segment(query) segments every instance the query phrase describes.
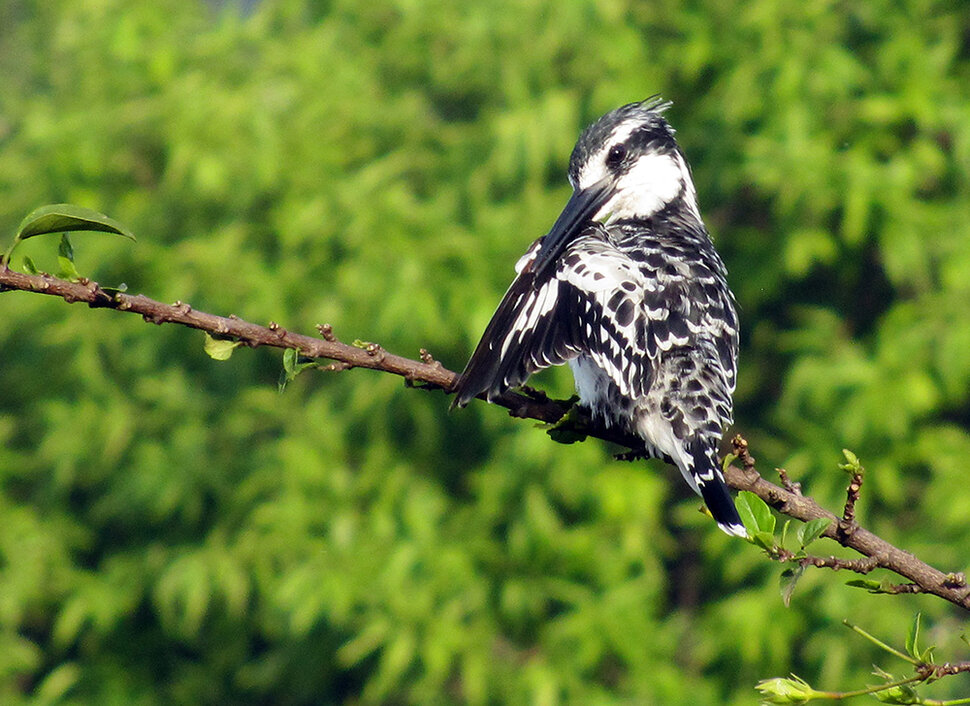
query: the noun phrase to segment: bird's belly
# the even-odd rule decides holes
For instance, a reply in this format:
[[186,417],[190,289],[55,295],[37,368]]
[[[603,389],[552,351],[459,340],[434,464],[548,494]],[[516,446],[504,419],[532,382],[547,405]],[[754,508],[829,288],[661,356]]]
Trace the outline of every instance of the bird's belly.
[[609,426],[614,426],[630,430],[631,413],[636,401],[623,395],[604,370],[597,365],[589,356],[582,355],[568,362],[574,376],[575,388],[580,400],[580,404],[589,409],[594,419],[600,420]]

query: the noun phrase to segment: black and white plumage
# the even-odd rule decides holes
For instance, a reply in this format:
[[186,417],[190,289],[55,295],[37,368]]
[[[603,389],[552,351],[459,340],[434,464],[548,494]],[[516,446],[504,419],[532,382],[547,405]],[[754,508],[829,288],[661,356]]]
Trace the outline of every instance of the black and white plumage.
[[549,233],[535,241],[516,266],[517,273],[458,382],[453,406],[461,406],[482,393],[489,399],[525,382],[534,371],[569,362],[581,403],[606,424],[636,434],[644,440],[647,453],[674,462],[692,488],[701,495],[722,530],[741,537],[746,534],[722,477],[716,451],[725,426],[731,423],[738,345],[738,322],[723,263],[715,251],[700,215],[689,168],[662,113],[670,104],[654,99],[619,107],[585,129],[571,155],[568,174],[574,193]]

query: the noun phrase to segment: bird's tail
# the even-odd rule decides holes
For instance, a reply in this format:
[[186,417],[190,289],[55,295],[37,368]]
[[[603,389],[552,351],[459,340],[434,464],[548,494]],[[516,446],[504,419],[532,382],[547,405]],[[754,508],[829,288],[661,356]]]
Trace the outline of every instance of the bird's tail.
[[692,475],[697,484],[697,489],[721,530],[728,534],[744,538],[748,536],[737,510],[732,497],[726,485],[720,468],[715,450],[711,447],[703,448],[698,444],[691,455],[694,461]]

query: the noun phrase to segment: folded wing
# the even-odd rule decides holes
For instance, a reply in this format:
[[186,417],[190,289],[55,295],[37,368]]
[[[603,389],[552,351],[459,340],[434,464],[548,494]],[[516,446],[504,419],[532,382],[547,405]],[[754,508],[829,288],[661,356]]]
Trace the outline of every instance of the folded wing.
[[552,365],[562,364],[580,355],[586,355],[602,368],[623,394],[636,397],[647,393],[659,349],[657,333],[648,317],[650,294],[645,288],[644,278],[636,264],[607,241],[599,228],[591,227],[586,233],[571,244],[555,266],[539,276],[530,269],[537,247],[533,246],[517,267],[519,274],[508,289],[457,384],[453,406],[462,406],[481,393],[489,399],[525,382],[532,373]]

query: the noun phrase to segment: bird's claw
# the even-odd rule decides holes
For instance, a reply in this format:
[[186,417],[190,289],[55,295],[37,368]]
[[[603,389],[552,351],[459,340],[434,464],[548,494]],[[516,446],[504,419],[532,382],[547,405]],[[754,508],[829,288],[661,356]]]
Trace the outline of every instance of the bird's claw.
[[559,443],[569,444],[585,440],[589,434],[590,426],[590,418],[587,410],[578,404],[578,396],[573,396],[568,400],[564,400],[564,406],[569,405],[568,409],[559,420],[546,426],[546,432],[553,440]]

